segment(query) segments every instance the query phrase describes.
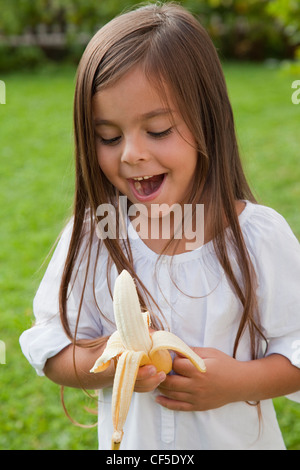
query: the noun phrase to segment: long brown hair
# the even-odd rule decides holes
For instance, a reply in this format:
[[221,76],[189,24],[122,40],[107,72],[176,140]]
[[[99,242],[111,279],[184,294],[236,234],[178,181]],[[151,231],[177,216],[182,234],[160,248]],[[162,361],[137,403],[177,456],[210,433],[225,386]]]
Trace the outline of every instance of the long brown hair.
[[[84,227],[88,224],[85,252],[88,260],[84,286],[92,263],[95,271],[97,260],[91,258],[91,248],[95,230],[97,206],[107,203],[117,205],[118,193],[102,172],[97,160],[92,112],[92,99],[95,93],[114,83],[136,65],[143,68],[146,75],[163,95],[166,83],[185,121],[197,142],[198,158],[196,171],[188,202],[195,204],[205,201],[206,210],[209,214],[211,234],[217,256],[243,308],[241,319],[232,353],[235,358],[241,336],[248,330],[251,340],[251,353],[253,358],[257,357],[260,331],[255,292],[255,275],[241,231],[235,206],[237,200],[248,200],[256,202],[247,183],[242,167],[235,132],[233,115],[221,66],[216,50],[207,33],[195,17],[179,5],[172,3],[166,3],[161,5],[152,4],[138,8],[118,16],[98,31],[87,46],[78,68],[74,104],[74,120],[76,171],[76,182],[74,206],[74,225],[60,290],[60,306],[62,323],[68,335],[74,339],[67,320],[67,294],[82,243]],[[107,238],[100,242],[105,244],[109,254],[110,266],[114,263],[119,273],[126,268],[136,280],[142,305],[146,309],[150,296],[140,279],[135,275],[129,241]],[[236,259],[240,270],[239,277],[234,273],[228,252],[228,243]],[[157,318],[152,318],[154,325],[158,325]],[[78,319],[80,314],[81,305],[79,305]],[[83,289],[81,303],[84,295]]]

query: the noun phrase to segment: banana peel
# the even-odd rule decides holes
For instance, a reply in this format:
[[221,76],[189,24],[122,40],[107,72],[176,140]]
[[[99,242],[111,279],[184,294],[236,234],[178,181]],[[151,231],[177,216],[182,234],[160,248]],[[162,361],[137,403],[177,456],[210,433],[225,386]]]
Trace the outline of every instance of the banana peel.
[[156,331],[151,334],[149,329],[150,325],[150,316],[148,312],[142,312],[141,309],[135,284],[133,279],[127,271],[123,270],[116,280],[114,289],[113,300],[115,320],[117,329],[110,337],[103,353],[96,361],[90,372],[97,373],[104,371],[110,364],[111,360],[116,360],[116,368],[113,386],[112,403],[112,417],[114,430],[111,443],[112,450],[119,450],[123,435],[123,428],[126,420],[139,367],[148,364],[153,364],[158,372],[162,371],[168,374],[172,369],[172,358],[168,350],[173,350],[188,358],[199,371],[206,372],[205,362],[189,347],[173,333],[165,331]]

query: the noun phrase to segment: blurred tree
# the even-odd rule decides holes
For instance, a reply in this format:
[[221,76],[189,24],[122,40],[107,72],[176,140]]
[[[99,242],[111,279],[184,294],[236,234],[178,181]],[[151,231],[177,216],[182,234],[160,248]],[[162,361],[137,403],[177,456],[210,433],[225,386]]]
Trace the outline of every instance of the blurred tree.
[[268,6],[274,0],[187,0],[182,2],[190,9],[199,15],[202,22],[206,28],[222,55],[227,58],[247,59],[262,60],[269,57],[275,57],[279,58],[288,57],[293,54],[293,45],[290,45],[288,36],[282,23],[276,20],[271,12],[268,11]]
[[270,15],[274,16],[276,18],[284,25],[286,33],[288,36],[291,44],[299,46],[300,44],[300,4],[299,0],[272,0],[274,1],[268,2],[267,9]]
[[284,24],[293,26],[299,30],[300,28],[300,4],[299,0],[272,0],[274,1],[268,2],[267,9],[270,13],[279,18]]
[[[292,58],[299,42],[300,4],[299,0],[181,0],[179,2],[197,16],[207,30],[223,58],[264,60],[269,57],[280,58]],[[6,52],[6,40],[8,36],[26,34],[37,35],[41,32],[59,32],[64,35],[67,53],[76,61],[82,52],[82,47],[99,27],[121,12],[138,4],[138,0],[9,0],[0,0],[0,9],[1,13],[0,22],[0,61],[11,53]],[[32,50],[31,61],[33,56],[38,59],[38,54]],[[52,57],[44,47],[42,52]],[[66,54],[56,56],[65,58]],[[22,51],[22,58],[27,55]]]
[[8,3],[7,0],[0,0],[0,9],[1,13],[0,22],[0,31],[6,34],[19,34],[29,29],[34,31],[39,24],[43,24],[48,25],[57,24],[63,27],[68,24],[78,26],[82,30],[92,32],[97,27],[106,22],[114,16],[121,12],[125,7],[129,7],[136,4],[133,0],[129,0],[125,2],[120,0],[108,0],[110,1],[99,0],[12,0]]

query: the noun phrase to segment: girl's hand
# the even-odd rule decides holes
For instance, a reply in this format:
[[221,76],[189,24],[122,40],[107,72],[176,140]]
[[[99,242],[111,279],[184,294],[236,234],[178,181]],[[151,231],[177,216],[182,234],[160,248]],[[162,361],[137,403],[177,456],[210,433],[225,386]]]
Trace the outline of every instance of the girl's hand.
[[[157,388],[160,383],[165,380],[166,374],[162,372],[157,373],[155,366],[151,365],[146,365],[141,367],[140,366],[137,376],[135,384],[134,391],[142,393],[152,391]],[[150,327],[149,329],[150,335],[156,331]]]
[[166,374],[163,372],[157,372],[156,368],[152,365],[146,365],[141,367],[140,366],[137,376],[135,384],[134,391],[142,393],[152,391],[158,387],[160,383],[166,379]]
[[159,389],[162,394],[156,398],[157,403],[172,410],[183,411],[203,411],[220,407],[231,402],[240,401],[240,382],[239,378],[240,368],[242,363],[236,360],[224,353],[216,349],[210,348],[193,348],[195,352],[201,356],[205,361],[207,371],[204,373],[199,372],[188,359],[182,356],[176,356],[173,362],[173,370],[176,375],[168,375],[164,381],[160,384]]

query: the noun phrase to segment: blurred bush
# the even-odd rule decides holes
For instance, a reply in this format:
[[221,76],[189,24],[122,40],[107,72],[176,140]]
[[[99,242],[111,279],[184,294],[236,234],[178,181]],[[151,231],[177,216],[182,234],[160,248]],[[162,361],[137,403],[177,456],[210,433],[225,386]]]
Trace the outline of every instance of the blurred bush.
[[[10,0],[0,0],[0,71],[27,65],[32,66],[48,58],[56,60],[60,59],[78,61],[87,42],[97,29],[117,14],[137,4],[134,0],[45,0]],[[223,58],[245,60],[263,60],[267,58],[286,59],[293,58],[300,43],[300,0],[183,0],[178,2],[197,15],[208,31]]]
[[[199,14],[203,23],[223,57],[228,58],[252,60],[264,60],[270,58],[282,59],[293,58],[297,46],[300,42],[298,35],[300,30],[300,4],[298,0],[209,0],[203,1],[192,0],[184,2]],[[290,13],[283,13],[287,10],[290,12],[292,2],[294,6],[294,27],[290,28]],[[296,11],[299,15],[296,21]]]

